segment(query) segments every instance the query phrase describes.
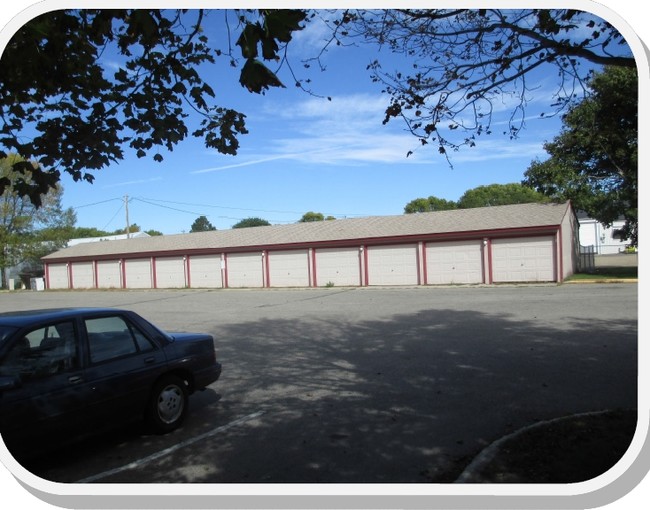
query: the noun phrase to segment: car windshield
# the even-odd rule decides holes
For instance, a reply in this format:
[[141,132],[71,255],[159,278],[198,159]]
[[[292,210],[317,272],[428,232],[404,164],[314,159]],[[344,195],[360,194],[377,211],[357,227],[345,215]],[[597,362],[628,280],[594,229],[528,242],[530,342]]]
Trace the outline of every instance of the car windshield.
[[5,341],[17,328],[8,326],[4,326],[0,325],[0,345],[2,345]]

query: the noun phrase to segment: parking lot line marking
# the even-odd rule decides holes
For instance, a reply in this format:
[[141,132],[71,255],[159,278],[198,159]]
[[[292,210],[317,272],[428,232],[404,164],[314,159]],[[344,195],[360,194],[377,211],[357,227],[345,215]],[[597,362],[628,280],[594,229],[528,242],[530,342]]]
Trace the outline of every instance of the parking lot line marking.
[[222,426],[218,427],[200,435],[194,437],[163,450],[120,467],[109,470],[78,480],[76,483],[90,483],[127,470],[137,468],[149,462],[156,460],[172,453],[175,451],[197,442],[215,435],[236,426],[256,418],[264,414],[264,411],[259,411],[240,418]]

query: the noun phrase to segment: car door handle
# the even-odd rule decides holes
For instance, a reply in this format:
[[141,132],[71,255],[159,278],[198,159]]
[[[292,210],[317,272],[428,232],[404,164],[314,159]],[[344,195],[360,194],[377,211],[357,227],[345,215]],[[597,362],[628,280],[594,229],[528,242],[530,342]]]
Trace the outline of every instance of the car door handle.
[[69,383],[72,384],[76,384],[81,382],[82,381],[82,377],[80,376],[72,376],[68,378]]
[[150,364],[155,362],[155,357],[151,356],[144,359],[144,363],[146,364]]

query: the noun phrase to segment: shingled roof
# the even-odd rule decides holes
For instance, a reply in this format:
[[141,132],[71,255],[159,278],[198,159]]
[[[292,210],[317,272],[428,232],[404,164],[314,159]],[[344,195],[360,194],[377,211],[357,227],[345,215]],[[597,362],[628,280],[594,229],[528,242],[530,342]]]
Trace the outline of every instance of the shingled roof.
[[43,261],[66,260],[78,258],[105,257],[110,255],[157,254],[168,252],[189,252],[207,250],[228,250],[280,246],[319,244],[329,242],[336,243],[355,240],[379,240],[389,238],[439,234],[464,233],[560,226],[569,208],[569,202],[559,204],[523,204],[454,210],[394,216],[380,216],[244,228],[121,240],[80,244],[66,248],[44,257]]

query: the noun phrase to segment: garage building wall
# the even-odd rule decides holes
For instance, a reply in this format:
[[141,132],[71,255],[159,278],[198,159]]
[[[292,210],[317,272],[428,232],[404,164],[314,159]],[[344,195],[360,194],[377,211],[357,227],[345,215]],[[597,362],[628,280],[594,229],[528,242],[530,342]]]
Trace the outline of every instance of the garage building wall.
[[287,251],[268,251],[267,256],[268,282],[267,285],[271,287],[310,287],[309,250],[289,250]]
[[491,244],[492,254],[492,279],[493,283],[538,282],[547,282],[556,281],[556,267],[555,244],[553,235],[542,237],[530,237],[493,240]]
[[129,259],[124,261],[125,287],[133,289],[148,289],[153,288],[152,273],[152,262],[150,258],[144,259]]
[[280,226],[242,232],[206,233],[200,236],[174,236],[149,239],[75,245],[44,258],[48,288],[207,288],[345,286],[484,284],[512,282],[532,282],[561,281],[575,272],[578,260],[577,219],[569,204],[528,204],[488,208],[484,210],[446,211],[396,217],[344,220],[313,225]]
[[159,257],[154,259],[155,275],[155,288],[183,288],[187,286],[186,278],[185,257],[181,256],[175,257]]
[[189,256],[190,287],[194,288],[223,288],[222,269],[222,256],[220,255],[207,255]]
[[360,247],[352,247],[350,248],[320,248],[315,250],[314,266],[315,280],[317,286],[326,286],[330,284],[337,286],[358,286],[362,285]]
[[48,277],[48,289],[68,289],[70,285],[69,277],[68,272],[68,263],[57,263],[48,265],[47,275]]
[[95,287],[95,266],[93,262],[75,262],[71,264],[71,272],[72,288],[77,289],[90,289]]
[[122,284],[121,261],[117,260],[108,260],[104,261],[96,261],[97,283],[97,287],[103,289],[118,288],[122,288]]
[[[84,288],[127,288],[134,289],[163,288],[237,288],[339,286],[440,285],[522,282],[551,282],[571,274],[574,261],[560,246],[559,236],[542,236],[454,241],[423,242],[415,244],[363,245],[352,247],[257,251],[255,252],[107,260],[48,264],[48,284],[51,289]],[[571,240],[565,240],[572,232],[568,227],[562,234],[562,244],[572,246]],[[561,256],[563,267],[557,266]]]
[[561,225],[561,246],[558,248],[561,249],[562,265],[562,280],[574,274],[578,269],[580,244],[579,235],[579,223],[577,218],[570,208]]
[[232,288],[255,288],[264,286],[264,258],[260,252],[255,252],[251,253],[229,253],[226,257],[226,277],[227,287]]
[[574,273],[575,259],[559,245],[574,246],[570,237],[575,232],[567,227],[560,236],[553,235],[494,239],[484,238],[474,240],[423,242],[416,244],[377,245],[296,250],[275,250],[238,253],[91,261],[48,264],[48,289],[114,288],[146,289],[151,288],[235,288],[343,286],[438,285],[559,281]]
[[426,246],[426,283],[431,285],[450,284],[479,284],[484,282],[483,245],[483,239],[479,240],[429,243]]
[[367,285],[415,285],[419,284],[419,279],[418,268],[419,264],[418,257],[418,244],[409,244],[405,245],[371,246],[366,247],[367,259]]

